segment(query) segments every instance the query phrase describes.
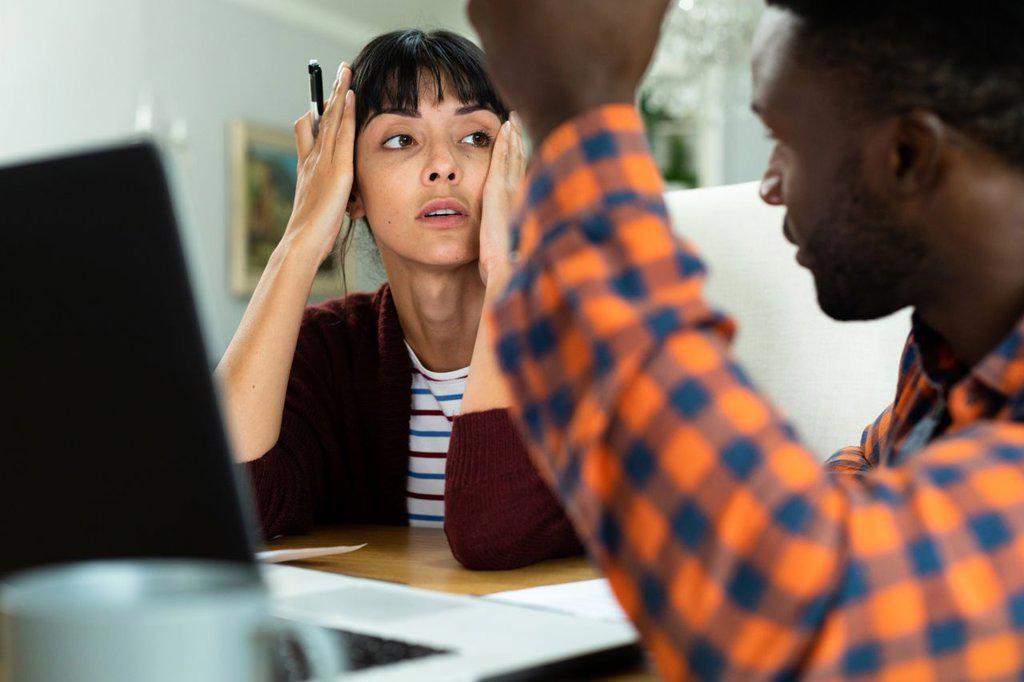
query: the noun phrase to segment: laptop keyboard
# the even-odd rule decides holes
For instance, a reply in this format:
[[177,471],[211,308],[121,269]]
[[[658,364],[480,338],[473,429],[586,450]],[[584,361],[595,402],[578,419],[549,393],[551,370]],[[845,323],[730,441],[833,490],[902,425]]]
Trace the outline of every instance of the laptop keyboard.
[[[324,628],[325,632],[335,641],[340,652],[342,660],[348,661],[345,670],[356,671],[410,660],[451,653],[451,650],[442,649],[338,629]],[[282,637],[279,654],[276,658],[275,682],[301,682],[310,679],[313,675],[303,654],[296,644]]]

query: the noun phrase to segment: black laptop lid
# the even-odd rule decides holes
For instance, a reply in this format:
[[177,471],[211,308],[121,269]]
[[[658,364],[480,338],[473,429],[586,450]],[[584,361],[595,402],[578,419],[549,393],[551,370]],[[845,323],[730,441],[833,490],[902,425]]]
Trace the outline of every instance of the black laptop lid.
[[209,373],[167,185],[156,149],[147,143],[0,169],[0,445],[0,573],[53,562],[116,557],[194,557],[252,561],[248,504],[242,505]]

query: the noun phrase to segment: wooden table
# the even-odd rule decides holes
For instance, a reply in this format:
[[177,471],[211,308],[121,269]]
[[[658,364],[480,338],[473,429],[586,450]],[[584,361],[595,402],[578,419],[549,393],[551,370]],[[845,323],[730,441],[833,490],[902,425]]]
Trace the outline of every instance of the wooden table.
[[[435,529],[358,525],[320,529],[308,535],[284,538],[269,543],[267,548],[272,550],[311,547],[368,544],[364,548],[352,553],[290,563],[298,567],[403,584],[415,587],[465,595],[485,595],[497,592],[592,579],[600,576],[584,557],[552,560],[510,571],[472,571],[462,568],[452,556],[443,531]],[[645,665],[621,675],[589,678],[596,682],[654,682],[657,678]]]

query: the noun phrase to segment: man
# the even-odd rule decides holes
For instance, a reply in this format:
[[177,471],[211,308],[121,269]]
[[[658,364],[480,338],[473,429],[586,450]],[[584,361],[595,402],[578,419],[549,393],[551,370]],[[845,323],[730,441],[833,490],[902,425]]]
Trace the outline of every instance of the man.
[[691,246],[671,236],[659,179],[632,102],[656,40],[666,0],[470,0],[469,9],[501,89],[521,113],[539,149],[513,234],[519,260],[515,277],[493,311],[498,349],[539,467],[552,483],[667,679],[1010,679],[1024,675],[1024,179],[1024,13],[1017,0],[976,3],[771,1],[755,44],[753,105],[777,141],[761,190],[766,202],[787,205],[786,235],[799,247],[799,261],[813,273],[822,309],[837,319],[872,319],[912,305],[916,323],[904,354],[896,401],[865,432],[860,445],[835,455],[824,469],[728,354],[733,325],[702,298],[703,265]]

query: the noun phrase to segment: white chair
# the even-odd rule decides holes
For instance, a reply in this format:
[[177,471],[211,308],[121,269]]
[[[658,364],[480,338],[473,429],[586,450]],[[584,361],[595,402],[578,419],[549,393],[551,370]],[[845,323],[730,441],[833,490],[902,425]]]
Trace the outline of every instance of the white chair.
[[782,236],[783,209],[765,205],[758,196],[757,183],[730,186],[669,192],[665,196],[675,230],[695,243],[709,268],[707,295],[713,304],[731,315],[740,324],[734,352],[759,388],[792,420],[805,443],[824,459],[841,447],[858,443],[864,426],[894,400],[899,360],[909,329],[909,310],[883,320],[866,323],[836,323],[818,308],[811,274],[794,261],[794,248]]

